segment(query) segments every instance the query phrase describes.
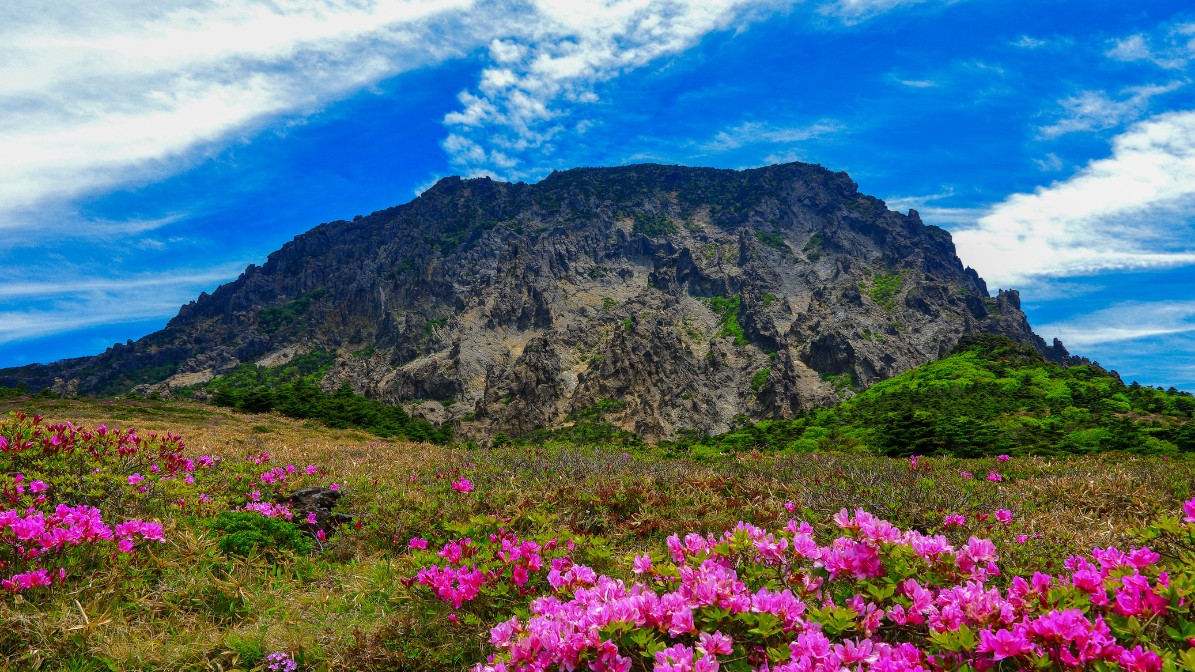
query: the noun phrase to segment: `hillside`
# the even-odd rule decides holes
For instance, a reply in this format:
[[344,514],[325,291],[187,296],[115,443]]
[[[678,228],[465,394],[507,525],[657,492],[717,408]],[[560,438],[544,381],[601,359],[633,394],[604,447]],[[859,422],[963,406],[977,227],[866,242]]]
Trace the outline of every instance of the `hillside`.
[[519,437],[617,401],[621,406],[606,420],[649,441],[728,431],[739,419],[784,419],[828,405],[949,352],[964,335],[986,333],[1007,336],[1058,362],[1076,362],[1057,341],[1050,347],[1031,331],[1014,290],[991,297],[983,280],[960,263],[947,231],[923,224],[915,211],[900,215],[858,189],[848,176],[813,165],[795,163],[741,171],[650,165],[569,170],[532,185],[446,178],[410,203],[353,220],[325,223],[299,236],[240,277],[185,306],[163,330],[92,357],[0,371],[0,385],[46,387],[67,395],[119,394],[133,388],[167,397],[246,366],[274,367],[319,351],[334,358],[319,384],[326,394],[342,388],[406,409],[431,422],[451,425],[457,435],[484,440],[501,433]]
[[1064,368],[1047,360],[1036,351],[999,336],[967,336],[949,356],[893,377],[833,407],[814,410],[792,420],[751,423],[736,430],[708,438],[691,437],[672,443],[672,449],[701,455],[730,450],[861,451],[897,456],[953,455],[959,457],[1118,452],[1157,454],[1195,451],[1195,398],[1190,393],[1125,384],[1114,374],[1088,363]]

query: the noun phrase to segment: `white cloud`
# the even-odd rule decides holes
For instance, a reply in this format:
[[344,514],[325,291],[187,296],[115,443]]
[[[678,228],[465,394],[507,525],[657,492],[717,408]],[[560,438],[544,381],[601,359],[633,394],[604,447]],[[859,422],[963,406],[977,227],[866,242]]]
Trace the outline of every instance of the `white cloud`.
[[[599,99],[594,85],[690,47],[714,30],[742,30],[751,22],[798,0],[280,0],[266,4],[242,0],[184,0],[163,4],[147,0],[65,1],[52,3],[0,3],[0,203],[0,230],[46,224],[43,206],[132,184],[145,184],[185,169],[226,145],[286,118],[292,121],[390,76],[470,54],[483,55],[477,86],[460,94],[460,107],[444,117],[448,130],[443,146],[454,166],[467,174],[525,175],[530,161],[544,167],[564,135],[585,127],[575,112]],[[911,0],[843,0],[818,6],[847,24],[917,2]]]
[[68,198],[126,183],[148,181],[176,171],[211,147],[283,114],[304,113],[387,76],[444,59],[461,51],[460,41],[436,33],[437,20],[469,8],[468,0],[448,0],[281,2],[267,5],[236,1],[194,0],[165,4],[133,0],[105,2],[9,3],[0,12],[0,136],[0,228],[20,226],[47,200]]
[[1034,165],[1040,170],[1044,172],[1056,172],[1061,170],[1064,166],[1064,161],[1056,154],[1051,152],[1040,158],[1033,159]]
[[1065,113],[1054,123],[1038,129],[1042,138],[1054,138],[1068,133],[1108,129],[1139,118],[1147,111],[1151,99],[1156,96],[1174,91],[1187,85],[1185,81],[1175,81],[1162,85],[1149,85],[1125,88],[1122,92],[1123,97],[1115,100],[1102,91],[1084,91],[1078,95],[1059,101]]
[[[712,31],[745,25],[753,13],[784,5],[788,1],[754,2],[750,0],[599,0],[565,3],[550,0],[534,0],[534,18],[512,34],[490,42],[488,52],[491,65],[482,72],[477,89],[460,93],[461,108],[443,118],[451,133],[442,145],[455,167],[467,175],[487,174],[515,180],[547,170],[554,139],[572,125],[568,120],[580,106],[598,101],[594,86],[667,55],[676,54],[688,48]],[[537,168],[523,167],[533,158]]]
[[1034,38],[1027,35],[1022,35],[1016,40],[1010,43],[1013,46],[1025,49],[1036,49],[1047,45],[1049,41],[1042,39]]
[[1138,123],[1113,140],[1110,157],[1092,161],[1068,179],[1041,188],[1030,194],[1014,194],[995,206],[973,226],[957,230],[953,235],[962,261],[974,267],[989,283],[1006,288],[1036,277],[1066,277],[1117,269],[1153,268],[1195,263],[1195,148],[1195,110],[1162,114]]
[[918,79],[914,80],[906,79],[897,79],[897,83],[910,88],[934,88],[940,86],[938,81],[926,79]]
[[0,283],[0,300],[17,304],[36,299],[36,308],[21,307],[0,308],[0,344],[109,324],[117,324],[165,318],[176,313],[180,306],[194,299],[199,292],[211,289],[214,284],[234,279],[245,267],[245,263],[225,263],[216,267],[199,271],[171,271],[149,274],[139,274],[116,280],[87,276],[66,277],[50,281],[35,282],[12,280]]
[[1170,25],[1159,29],[1154,37],[1138,33],[1113,41],[1111,46],[1104,54],[1109,58],[1123,62],[1131,62],[1146,61],[1165,69],[1173,70],[1185,68],[1195,57],[1195,40],[1191,39],[1195,32],[1195,23]]
[[841,123],[831,120],[823,120],[812,124],[801,126],[779,126],[763,122],[746,122],[719,132],[710,140],[698,145],[698,149],[708,152],[721,152],[733,150],[748,145],[784,145],[796,143],[823,136],[845,132],[846,128]]
[[823,5],[821,9],[822,13],[836,18],[849,25],[859,23],[900,8],[930,3],[935,5],[952,4],[961,0],[837,0]]
[[111,292],[123,292],[128,290],[159,289],[175,285],[210,287],[212,283],[228,280],[237,276],[246,264],[238,262],[198,272],[143,274],[114,279],[91,277],[63,278],[52,281],[38,281],[34,282],[13,280],[0,284],[0,298],[47,298],[64,295],[96,295]]
[[1082,347],[1168,335],[1195,332],[1195,301],[1162,301],[1146,302],[1130,301],[1115,304],[1069,321],[1038,325],[1036,330],[1048,338],[1057,337],[1069,346]]
[[923,221],[939,226],[953,227],[972,226],[987,213],[986,208],[942,206],[934,203],[956,197],[955,188],[948,185],[941,192],[916,196],[900,196],[885,198],[885,204],[889,209],[899,212],[906,212],[911,209],[916,209]]

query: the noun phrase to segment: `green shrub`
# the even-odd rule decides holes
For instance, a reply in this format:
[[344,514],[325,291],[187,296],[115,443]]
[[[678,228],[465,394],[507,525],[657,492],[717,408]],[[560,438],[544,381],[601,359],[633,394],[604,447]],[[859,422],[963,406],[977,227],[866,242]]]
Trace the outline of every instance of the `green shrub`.
[[633,232],[645,235],[651,237],[674,234],[678,231],[677,227],[667,216],[657,213],[651,213],[639,211],[633,214],[634,223],[633,226]]
[[227,511],[221,513],[209,523],[211,528],[220,532],[220,537],[217,543],[220,550],[228,555],[246,556],[257,552],[267,555],[290,552],[295,553],[309,553],[313,548],[311,538],[291,523],[283,519],[267,517],[255,512],[243,511]]

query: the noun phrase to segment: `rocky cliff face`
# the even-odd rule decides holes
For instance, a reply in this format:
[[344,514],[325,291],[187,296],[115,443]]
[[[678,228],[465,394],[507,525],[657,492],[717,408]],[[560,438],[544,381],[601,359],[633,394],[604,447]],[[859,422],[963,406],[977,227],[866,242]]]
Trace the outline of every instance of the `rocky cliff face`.
[[298,353],[320,349],[340,354],[324,384],[330,388],[348,381],[356,391],[458,424],[458,433],[483,439],[501,430],[514,435],[557,423],[604,402],[618,401],[614,422],[651,440],[668,437],[683,429],[718,433],[738,418],[784,417],[852,395],[855,391],[944,354],[966,333],[995,333],[1028,343],[1056,362],[1070,357],[1058,342],[1048,346],[1031,331],[1014,290],[990,298],[983,280],[959,262],[948,232],[886,208],[883,202],[860,193],[846,174],[797,163],[740,171],[650,165],[561,171],[534,185],[445,178],[412,202],[358,219],[323,224],[298,237],[236,280],[189,304],[162,331],[91,357],[0,371],[0,384],[51,386],[86,394],[141,382],[161,392],[209,380],[245,361],[275,366]]

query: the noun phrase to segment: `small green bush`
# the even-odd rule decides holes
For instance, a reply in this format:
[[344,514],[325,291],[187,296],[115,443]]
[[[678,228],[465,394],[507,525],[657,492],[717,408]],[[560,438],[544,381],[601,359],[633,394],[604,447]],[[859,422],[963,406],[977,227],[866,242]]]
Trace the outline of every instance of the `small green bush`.
[[312,550],[312,539],[289,522],[278,518],[270,518],[254,512],[244,511],[227,511],[221,513],[210,523],[210,527],[220,532],[221,536],[217,544],[220,550],[228,555],[247,556],[256,551],[268,555],[276,554],[281,552],[308,553]]

